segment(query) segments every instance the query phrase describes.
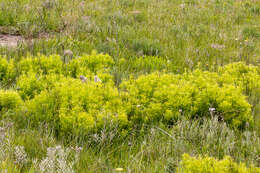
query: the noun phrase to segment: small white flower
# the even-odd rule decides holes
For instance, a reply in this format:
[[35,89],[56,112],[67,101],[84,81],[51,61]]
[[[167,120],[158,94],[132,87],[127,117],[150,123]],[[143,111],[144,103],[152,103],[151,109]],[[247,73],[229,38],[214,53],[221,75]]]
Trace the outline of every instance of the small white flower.
[[209,112],[213,112],[217,109],[214,108],[209,108]]

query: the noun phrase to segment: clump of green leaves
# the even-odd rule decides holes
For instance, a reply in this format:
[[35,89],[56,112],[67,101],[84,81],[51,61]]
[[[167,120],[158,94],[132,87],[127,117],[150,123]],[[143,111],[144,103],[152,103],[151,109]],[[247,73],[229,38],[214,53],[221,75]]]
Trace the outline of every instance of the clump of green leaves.
[[217,73],[203,72],[198,70],[193,73],[188,73],[181,75],[158,73],[153,73],[149,75],[144,75],[135,80],[130,80],[123,83],[121,87],[124,92],[123,98],[126,103],[128,116],[133,120],[146,122],[157,121],[163,121],[170,122],[177,119],[182,116],[186,116],[188,119],[193,118],[207,116],[216,116],[235,127],[244,127],[247,122],[252,123],[251,107],[242,93],[240,89],[232,85],[227,84],[220,86],[217,81]]
[[23,104],[23,102],[21,98],[17,92],[9,90],[0,90],[0,112],[15,111],[19,110]]
[[111,56],[110,56],[106,54],[98,54],[94,51],[89,55],[84,55],[80,57],[74,59],[70,61],[66,67],[65,72],[66,75],[76,78],[78,78],[82,75],[89,78],[89,79],[93,80],[94,76],[96,75],[104,82],[112,82],[112,76],[108,73],[110,73],[112,68],[115,63]]
[[32,119],[33,123],[36,124],[40,122],[47,122],[54,125],[61,134],[63,132],[67,134],[72,133],[77,133],[81,131],[87,132],[89,130],[96,130],[100,127],[107,122],[119,122],[122,126],[127,125],[127,117],[123,108],[123,104],[116,89],[109,85],[104,85],[100,83],[89,81],[86,83],[84,83],[78,79],[68,78],[64,79],[60,81],[55,83],[52,89],[43,91],[33,99],[27,102],[28,114],[28,118]]
[[34,96],[40,94],[40,92],[44,90],[48,90],[52,88],[56,82],[57,82],[65,78],[63,75],[57,74],[52,74],[44,75],[40,73],[40,74],[35,73],[35,72],[30,71],[26,74],[23,74],[18,78],[16,83],[18,91],[20,95],[24,100],[28,100],[34,98]]
[[13,60],[7,61],[8,60],[0,56],[0,83],[2,83],[4,85],[8,84],[8,82],[12,82],[15,78],[16,76],[16,72],[14,66],[14,62]]
[[218,160],[211,157],[197,157],[199,158],[189,156],[187,153],[182,156],[182,160],[179,167],[177,169],[177,173],[206,173],[204,172],[211,173],[259,173],[260,169],[252,166],[246,167],[245,163],[239,163],[239,164],[233,161],[231,157],[227,156],[222,160]]
[[20,74],[27,73],[31,71],[40,74],[49,74],[51,73],[62,74],[63,70],[63,63],[60,56],[58,55],[44,56],[46,55],[39,55],[35,57],[29,56],[28,55],[25,59],[24,57],[18,64],[17,67]]

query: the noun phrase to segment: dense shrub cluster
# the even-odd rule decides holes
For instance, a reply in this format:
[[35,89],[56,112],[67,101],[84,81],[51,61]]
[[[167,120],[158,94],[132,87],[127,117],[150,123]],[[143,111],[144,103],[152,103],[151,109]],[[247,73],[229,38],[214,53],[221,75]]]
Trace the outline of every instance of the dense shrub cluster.
[[54,73],[59,74],[63,73],[63,63],[60,56],[58,55],[52,55],[48,57],[43,55],[39,55],[36,57],[29,56],[25,58],[24,58],[18,63],[17,67],[20,74],[31,72],[31,71],[40,74],[47,74]]
[[21,107],[23,104],[23,102],[21,98],[17,92],[9,90],[0,90],[0,113],[3,113],[9,111],[18,111]]
[[203,72],[198,70],[193,73],[188,73],[181,75],[154,73],[153,74],[140,76],[137,80],[130,80],[123,83],[121,87],[125,92],[123,98],[127,103],[127,112],[130,118],[136,120],[153,121],[164,120],[168,122],[177,119],[181,116],[185,116],[189,118],[208,116],[217,116],[235,127],[243,127],[246,122],[252,123],[252,119],[250,106],[240,89],[232,85],[226,85],[220,86],[217,81],[218,77],[216,73]]
[[122,102],[120,98],[117,90],[109,85],[103,85],[103,84],[90,81],[86,83],[84,83],[78,79],[66,78],[60,81],[55,83],[53,87],[48,91],[46,90],[42,92],[33,99],[27,102],[28,114],[28,118],[32,120],[36,124],[40,122],[46,122],[51,123],[55,122],[55,125],[60,132],[67,132],[65,133],[74,132],[80,130],[88,131],[89,130],[94,130],[102,126],[107,122],[111,123],[114,122],[118,123],[122,126],[127,125],[127,117],[124,110]]
[[[67,54],[62,57],[57,55],[47,56],[39,55],[36,57],[29,56],[15,63],[1,58],[0,70],[1,70],[0,80],[5,81],[11,79],[16,79],[16,83],[17,93],[13,91],[8,91],[9,96],[2,96],[1,105],[1,109],[10,110],[21,104],[24,100],[27,111],[23,114],[35,124],[42,122],[47,122],[54,125],[58,131],[66,132],[96,130],[107,122],[115,122],[124,127],[128,124],[135,123],[156,123],[161,122],[166,125],[171,124],[181,117],[185,117],[189,119],[200,117],[212,117],[216,116],[220,121],[224,121],[236,128],[243,128],[246,124],[251,125],[253,121],[252,111],[259,102],[260,74],[259,69],[254,66],[249,66],[242,63],[235,63],[219,68],[218,72],[212,72],[197,70],[180,74],[174,74],[162,72],[156,72],[123,81],[119,88],[115,87],[111,73],[115,63],[109,55],[99,54],[92,52],[92,54],[74,58],[68,61],[63,58],[68,58]],[[155,57],[143,57],[138,61],[141,68],[151,69],[152,66],[157,70],[163,71],[166,60]],[[5,91],[1,91],[1,95],[7,94]],[[151,58],[155,64],[149,63]]]
[[242,163],[238,164],[231,159],[231,158],[227,156],[222,160],[217,160],[211,157],[204,157],[206,158],[198,157],[199,158],[192,157],[186,154],[184,154],[180,165],[177,169],[177,173],[258,173],[260,172],[260,168],[252,167],[254,166],[246,167],[246,165]]
[[71,60],[68,65],[68,74],[73,77],[77,77],[81,75],[89,75],[90,73],[107,72],[111,69],[114,63],[113,59],[108,55],[101,54],[97,54],[94,50],[91,55],[84,55],[75,59]]
[[34,72],[31,71],[26,74],[23,74],[18,78],[16,83],[18,88],[17,88],[20,95],[24,100],[31,99],[36,95],[41,93],[40,92],[44,90],[48,90],[53,87],[54,84],[59,81],[65,78],[63,75],[59,74],[50,74],[46,75],[38,74]]
[[241,88],[246,95],[251,96],[255,95],[256,93],[258,98],[260,98],[260,70],[257,66],[247,65],[241,62],[237,62],[239,63],[233,63],[219,68],[219,72],[221,77],[219,80],[220,83],[224,84],[226,83],[231,84],[235,86],[241,87]]
[[8,62],[6,59],[0,56],[0,85],[1,83],[5,85],[8,82],[10,82],[14,80],[16,75],[15,69],[14,66],[14,61],[12,60]]

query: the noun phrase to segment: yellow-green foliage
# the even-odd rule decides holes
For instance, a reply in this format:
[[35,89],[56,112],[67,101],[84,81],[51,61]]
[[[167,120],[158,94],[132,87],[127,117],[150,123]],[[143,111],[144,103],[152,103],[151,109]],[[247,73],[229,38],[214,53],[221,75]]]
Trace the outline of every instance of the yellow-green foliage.
[[66,68],[66,74],[67,74],[72,77],[76,77],[79,78],[79,76],[83,75],[90,79],[91,80],[93,80],[94,75],[98,75],[99,78],[104,82],[111,82],[112,80],[112,76],[107,73],[111,70],[111,69],[114,63],[113,59],[108,55],[101,54],[97,54],[94,50],[90,55],[84,55],[80,57],[74,59],[69,62]]
[[44,56],[46,55],[39,55],[35,57],[29,56],[27,57],[22,59],[18,64],[18,70],[22,75],[22,73],[26,73],[32,71],[36,73],[43,74],[48,74],[52,73],[61,74],[63,71],[63,63],[60,56],[58,55]]
[[21,98],[17,92],[8,90],[0,90],[0,112],[4,112],[12,110],[12,111],[16,111],[17,110],[22,106],[23,102]]
[[220,77],[221,75],[219,82],[223,83],[227,83],[232,84],[236,86],[242,87],[243,90],[245,94],[250,95],[248,96],[255,94],[260,98],[260,70],[258,67],[250,65],[246,65],[246,64],[242,62],[237,62],[239,63],[233,63],[220,68],[219,69]]
[[255,124],[259,124],[260,106],[260,70],[258,67],[250,65],[246,65],[245,63],[239,62],[237,63],[233,63],[225,66],[219,69],[219,75],[220,73],[219,82],[221,84],[226,83],[231,84],[238,87],[242,89],[243,93],[248,96],[248,101],[252,106],[252,113],[255,117]]
[[[234,127],[243,128],[247,123],[251,124],[253,119],[251,108],[255,108],[260,98],[258,91],[260,87],[260,81],[259,68],[252,66],[248,66],[242,63],[234,63],[221,68],[216,72],[212,72],[197,70],[177,75],[163,72],[156,72],[151,74],[139,76],[137,79],[130,78],[129,80],[122,83],[119,90],[114,87],[113,78],[111,74],[114,63],[113,59],[109,55],[99,54],[93,52],[89,55],[84,55],[80,57],[76,57],[68,62],[63,62],[61,57],[57,55],[46,56],[42,55],[35,57],[27,57],[16,63],[18,74],[15,87],[19,88],[18,92],[22,99],[27,101],[28,116],[36,123],[43,121],[54,123],[57,128],[68,132],[72,129],[95,129],[103,124],[106,120],[116,120],[119,124],[124,125],[128,122],[141,123],[151,123],[161,121],[166,124],[171,123],[180,117],[184,116],[189,119],[207,116],[216,116]],[[140,67],[155,70],[162,70],[166,60],[159,58],[147,56],[139,59]],[[4,76],[11,76],[8,74],[15,74],[14,62],[6,60],[2,58],[2,65],[0,69],[4,69]],[[153,64],[149,61],[160,63],[158,64]],[[93,80],[98,77],[101,81]],[[13,69],[13,72],[8,72],[8,70]],[[254,100],[250,101],[252,97],[254,95]]]
[[28,118],[32,118],[35,123],[44,122],[55,123],[56,127],[60,130],[67,133],[74,132],[78,130],[93,130],[103,125],[106,121],[111,122],[119,122],[121,126],[127,125],[127,117],[123,108],[123,104],[116,89],[109,85],[104,85],[100,83],[96,83],[91,81],[84,83],[78,79],[67,78],[55,83],[54,87],[49,91],[46,90],[42,92],[33,99],[27,103],[28,107]]
[[9,62],[4,58],[0,56],[0,82],[4,82],[11,81],[15,79],[16,72],[15,71],[14,64],[13,60],[9,61]]
[[113,66],[114,62],[110,55],[104,54],[98,54],[94,51],[89,55],[84,55],[80,57],[76,58],[69,62],[68,66],[68,70],[69,74],[73,77],[75,77],[79,75],[86,75],[90,72],[94,72],[95,73],[99,71],[104,72],[106,71]]
[[32,99],[35,95],[39,94],[43,90],[52,88],[54,84],[55,83],[64,78],[66,78],[62,75],[58,74],[50,74],[46,75],[38,74],[34,72],[31,71],[26,74],[22,74],[17,80],[17,86],[19,89],[19,93],[24,100],[28,99]]
[[138,72],[142,72],[149,73],[155,71],[160,71],[165,70],[169,67],[170,61],[167,61],[166,58],[157,57],[155,56],[145,56],[133,60],[131,64],[132,64],[131,68],[133,69],[131,70]]
[[182,160],[179,167],[177,168],[176,172],[179,173],[260,173],[260,168],[253,167],[253,166],[248,167],[247,168],[245,164],[241,163],[237,163],[233,161],[231,157],[227,156],[222,160],[218,160],[211,157],[204,157],[206,158],[198,157],[199,158],[192,157],[187,154],[183,154]]
[[160,120],[165,120],[167,121],[176,119],[181,116],[184,115],[189,118],[204,116],[210,116],[209,108],[215,108],[216,111],[211,113],[215,116],[220,116],[227,122],[236,127],[240,127],[244,126],[246,122],[252,122],[251,108],[245,97],[242,93],[240,89],[232,85],[226,85],[220,86],[218,85],[216,73],[204,72],[198,70],[193,73],[186,73],[182,75],[155,73],[148,75],[144,75],[135,80],[130,80],[122,84],[121,87],[125,92],[123,98],[128,106],[127,109],[128,116],[134,119],[147,121]]
[[2,172],[13,173],[18,173],[20,172],[17,165],[16,165],[11,161],[3,161],[1,162],[0,163],[0,170],[4,171]]

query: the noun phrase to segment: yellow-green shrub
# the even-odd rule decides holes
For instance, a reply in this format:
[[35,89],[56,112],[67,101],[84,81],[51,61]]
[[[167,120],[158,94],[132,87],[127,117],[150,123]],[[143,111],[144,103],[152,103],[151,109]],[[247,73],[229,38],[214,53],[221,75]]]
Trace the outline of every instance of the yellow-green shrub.
[[0,56],[0,82],[3,82],[4,83],[8,81],[13,81],[15,79],[16,75],[14,64],[14,62],[15,61],[11,60],[9,62],[4,58]]
[[99,54],[93,51],[90,55],[84,55],[80,57],[75,58],[65,64],[62,59],[59,55],[53,55],[49,56],[39,55],[35,57],[29,56],[23,59],[18,63],[17,67],[20,75],[30,73],[34,73],[39,76],[43,75],[54,74],[62,74],[66,76],[70,76],[74,78],[78,78],[82,75],[86,77],[90,80],[94,80],[94,76],[96,75],[100,78],[102,82],[107,83],[113,83],[113,77],[108,73],[114,63],[113,59],[109,55]]
[[59,74],[52,74],[44,75],[35,73],[35,72],[30,71],[26,74],[22,74],[17,80],[17,88],[19,88],[19,93],[24,100],[31,99],[36,95],[43,91],[43,90],[52,88],[54,84],[55,83],[65,78],[63,75]]
[[246,65],[246,64],[242,62],[237,62],[239,63],[233,63],[225,66],[219,69],[219,80],[218,80],[220,84],[227,83],[241,88],[244,94],[248,96],[248,100],[249,102],[252,106],[252,113],[255,117],[255,124],[259,124],[260,122],[260,116],[259,118],[260,112],[260,70],[258,67],[251,65]]
[[33,99],[27,102],[28,110],[28,117],[35,123],[42,122],[55,123],[56,128],[62,132],[68,133],[73,132],[80,130],[88,131],[89,130],[94,130],[100,127],[107,121],[112,121],[118,123],[122,126],[127,125],[127,117],[123,108],[123,104],[120,98],[117,90],[110,85],[104,85],[100,83],[96,83],[91,81],[84,83],[78,79],[68,78],[55,83],[52,89],[48,91],[46,90],[43,91]]
[[58,55],[53,55],[47,56],[43,55],[39,55],[35,57],[29,56],[27,57],[22,59],[18,64],[18,70],[20,74],[26,73],[31,71],[40,74],[48,74],[52,73],[61,74],[63,71],[63,63],[60,56]]
[[72,77],[77,78],[82,75],[86,76],[87,77],[91,80],[93,80],[94,75],[98,75],[103,82],[113,81],[112,80],[112,76],[108,74],[114,64],[113,58],[106,54],[98,54],[94,51],[89,55],[84,55],[80,57],[74,59],[69,62],[66,68],[66,74],[67,74]]
[[218,160],[211,157],[203,157],[205,158],[199,157],[197,158],[189,156],[187,153],[182,156],[182,160],[179,167],[177,168],[176,172],[179,173],[260,173],[260,168],[257,168],[252,166],[248,167],[243,163],[237,163],[232,160],[231,157],[227,156],[222,160]]
[[237,62],[239,63],[233,63],[220,68],[219,69],[218,71],[220,75],[219,80],[220,83],[231,84],[238,86],[242,88],[245,94],[249,95],[249,96],[257,94],[257,95],[260,99],[260,70],[258,67],[251,65],[246,65],[246,64],[242,62]]
[[130,80],[125,82],[121,85],[121,89],[124,91],[123,98],[127,106],[127,112],[130,119],[135,120],[148,122],[161,120],[166,121],[170,121],[176,119],[180,116],[185,116],[189,118],[204,116],[210,116],[209,108],[215,108],[214,115],[223,117],[222,118],[227,122],[236,127],[243,127],[246,122],[252,123],[252,119],[250,106],[240,89],[232,85],[224,85],[220,87],[217,82],[217,78],[214,79],[215,73],[197,71],[193,73],[188,73],[181,75],[154,73],[148,75],[144,75],[135,80]]
[[0,90],[0,112],[15,111],[17,111],[22,106],[23,102],[21,98],[17,92],[9,90]]

